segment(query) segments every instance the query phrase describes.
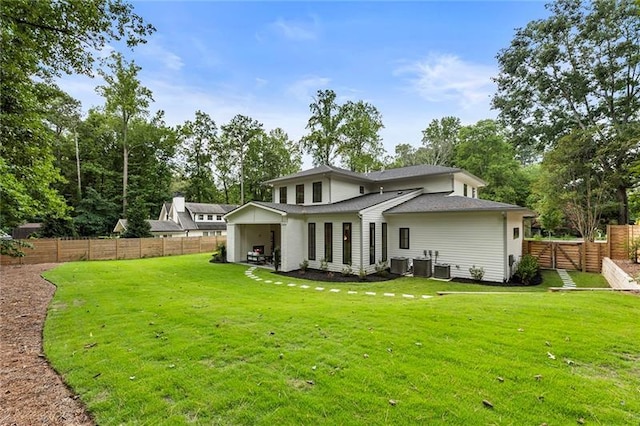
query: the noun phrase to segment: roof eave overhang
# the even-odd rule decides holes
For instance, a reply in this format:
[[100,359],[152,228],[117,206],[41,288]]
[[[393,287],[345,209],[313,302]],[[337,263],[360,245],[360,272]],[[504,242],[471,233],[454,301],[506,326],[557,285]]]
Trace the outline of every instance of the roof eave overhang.
[[253,207],[258,208],[274,213],[279,214],[282,216],[287,216],[288,214],[287,212],[269,207],[252,202],[249,202],[223,215],[223,219],[226,221],[230,217],[246,209],[246,208]]

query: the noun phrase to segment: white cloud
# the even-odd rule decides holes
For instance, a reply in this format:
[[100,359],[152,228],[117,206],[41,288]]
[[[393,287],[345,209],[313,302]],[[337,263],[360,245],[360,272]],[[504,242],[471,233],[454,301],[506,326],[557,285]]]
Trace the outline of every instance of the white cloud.
[[145,56],[151,59],[152,61],[160,63],[165,69],[172,71],[178,71],[182,69],[184,65],[182,58],[161,45],[157,40],[150,40],[145,44],[140,45],[137,50],[138,54]]
[[497,74],[497,70],[491,66],[463,61],[459,56],[448,54],[430,54],[426,59],[398,68],[393,74],[398,75],[413,75],[409,79],[412,89],[425,99],[432,102],[455,102],[464,109],[487,103],[492,93],[494,93],[495,87],[491,77]]
[[318,90],[325,89],[331,81],[331,79],[327,77],[313,76],[309,76],[294,82],[287,87],[286,92],[298,100],[307,102],[311,100]]
[[288,39],[298,41],[316,40],[318,36],[319,26],[319,20],[315,17],[311,17],[311,21],[293,20],[286,20],[282,18],[279,18],[270,25],[276,32]]

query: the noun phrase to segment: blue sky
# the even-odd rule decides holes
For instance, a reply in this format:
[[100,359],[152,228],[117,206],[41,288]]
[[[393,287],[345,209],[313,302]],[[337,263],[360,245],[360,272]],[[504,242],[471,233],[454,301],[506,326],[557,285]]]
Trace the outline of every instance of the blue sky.
[[[362,100],[372,103],[382,114],[385,128],[382,132],[383,142],[390,155],[398,143],[420,144],[422,131],[431,120],[449,115],[458,116],[465,125],[497,115],[489,107],[495,87],[490,78],[498,72],[496,56],[500,49],[508,47],[516,28],[525,26],[529,21],[549,16],[542,1],[363,2],[297,2],[143,1],[133,3],[136,12],[158,28],[147,43],[131,51],[113,46],[142,67],[141,83],[153,91],[155,101],[150,110],[164,109],[168,124],[175,125],[194,118],[196,109],[208,113],[220,127],[236,114],[245,114],[262,122],[267,130],[281,126],[295,141],[304,135],[313,96],[318,89],[334,89],[340,102]],[[59,86],[83,102],[84,109],[104,104],[93,88],[103,81],[81,76],[65,76]]]

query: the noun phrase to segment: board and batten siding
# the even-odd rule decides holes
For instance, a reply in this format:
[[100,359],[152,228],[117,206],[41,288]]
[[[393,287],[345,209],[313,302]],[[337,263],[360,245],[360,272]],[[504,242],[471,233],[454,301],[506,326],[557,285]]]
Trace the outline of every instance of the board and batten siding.
[[[485,268],[483,280],[501,282],[506,279],[504,267],[506,259],[504,233],[505,222],[501,212],[480,212],[456,213],[433,213],[388,215],[388,250],[389,258],[398,256],[412,259],[424,256],[423,250],[439,251],[438,262],[451,264],[451,277],[472,278],[468,269],[473,266]],[[410,228],[410,249],[399,249],[399,228]]]
[[[299,269],[299,266],[305,258],[307,249],[307,241],[306,237],[307,231],[307,227],[306,222],[302,219],[289,216],[286,223],[281,224],[281,266],[281,270],[286,272]],[[303,238],[300,236],[306,236]]]

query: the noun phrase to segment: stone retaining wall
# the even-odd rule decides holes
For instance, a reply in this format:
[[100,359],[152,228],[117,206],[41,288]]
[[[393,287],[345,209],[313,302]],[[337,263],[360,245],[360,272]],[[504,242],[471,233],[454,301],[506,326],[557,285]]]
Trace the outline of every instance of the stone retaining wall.
[[612,288],[625,289],[633,289],[640,290],[640,285],[636,281],[620,268],[608,257],[604,257],[602,263],[602,274]]

